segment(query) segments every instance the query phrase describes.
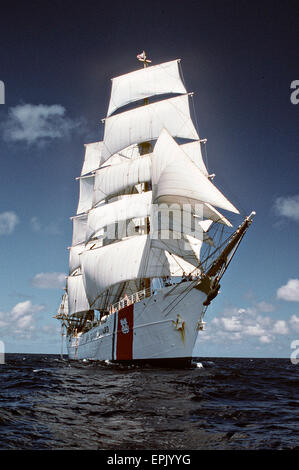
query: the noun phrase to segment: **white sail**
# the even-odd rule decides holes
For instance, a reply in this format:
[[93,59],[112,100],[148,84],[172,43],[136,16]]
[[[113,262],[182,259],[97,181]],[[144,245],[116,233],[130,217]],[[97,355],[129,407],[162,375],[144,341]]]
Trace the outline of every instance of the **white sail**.
[[189,263],[185,260],[178,256],[171,253],[165,252],[166,255],[168,260],[170,272],[171,272],[171,276],[181,276],[184,274],[188,275],[189,274],[196,275],[196,276],[200,275],[200,269]]
[[91,306],[94,308],[96,299],[106,290],[110,287],[117,284],[128,280],[153,277],[166,276],[170,274],[167,259],[163,251],[158,249],[152,248],[150,238],[146,235],[140,235],[93,250],[85,251],[81,256],[81,262],[83,270],[84,282],[87,296]]
[[174,203],[168,204],[162,203],[160,204],[153,204],[151,214],[151,233],[153,238],[157,238],[153,233],[163,230],[165,234],[164,238],[166,237],[168,232],[171,231],[179,234],[179,238],[181,238],[181,233],[190,235],[201,240],[205,241],[204,233],[208,231],[214,220],[208,219],[204,220],[204,212],[202,203],[192,204],[184,204]]
[[77,245],[73,246],[69,248],[69,273],[70,275],[74,273],[77,270],[81,268],[81,261],[80,256],[83,252],[85,249],[89,249],[93,246],[101,246],[101,241],[99,240],[95,241],[93,239],[90,243],[84,244],[86,243],[81,243]]
[[81,176],[85,175],[95,170],[100,167],[101,162],[102,142],[97,142],[93,143],[85,144],[85,154],[84,161],[81,172]]
[[186,94],[147,105],[109,117],[105,121],[105,127],[102,156],[102,161],[106,161],[110,156],[116,153],[134,143],[140,143],[145,141],[157,139],[163,128],[167,129],[172,136],[196,140],[199,138],[191,119],[189,109],[189,96]]
[[69,276],[67,281],[68,293],[68,312],[70,315],[76,313],[90,310],[89,304],[87,299],[83,282],[83,278],[82,275],[77,275],[75,276]]
[[85,243],[70,247],[69,258],[69,274],[71,274],[75,271],[81,267],[80,256],[80,254],[84,251],[85,247]]
[[143,182],[150,181],[151,177],[151,154],[148,154],[136,159],[125,161],[119,164],[103,167],[97,171],[96,170],[94,185],[93,204],[94,206],[105,199],[118,194],[128,188]]
[[73,231],[72,246],[73,246],[84,243],[86,238],[87,218],[87,214],[82,214],[84,215],[77,216],[72,218],[73,226]]
[[180,146],[180,147],[188,156],[193,162],[195,165],[199,167],[199,168],[205,176],[208,176],[208,172],[205,164],[203,160],[201,149],[201,144],[199,140],[196,141],[187,143]]
[[171,239],[167,238],[153,239],[151,241],[151,247],[157,248],[161,250],[165,250],[175,255],[179,256],[186,261],[196,267],[199,265],[200,254],[200,250],[203,242],[187,235],[180,239]]
[[204,203],[203,206],[202,213],[203,217],[204,217],[211,220],[216,223],[220,223],[229,226],[227,227],[232,227],[232,226],[231,222],[212,206],[208,203]]
[[140,155],[139,147],[138,144],[134,144],[114,154],[105,161],[100,167],[104,167],[108,165],[112,165],[124,162],[128,160],[138,158]]
[[94,175],[89,175],[91,176],[85,176],[80,178],[80,193],[78,206],[77,210],[77,214],[80,214],[88,211],[92,206],[93,195],[94,181]]
[[65,292],[62,297],[62,300],[60,304],[59,308],[57,312],[58,314],[67,315],[68,313],[68,294],[69,293]]
[[174,93],[183,94],[187,92],[181,80],[178,66],[179,60],[175,60],[132,72],[112,79],[112,85],[111,96],[108,111],[108,116],[112,114],[116,109],[133,102],[148,97],[163,94]]
[[240,213],[230,202],[213,184],[193,163],[186,155],[165,128],[163,129],[155,146],[153,154],[152,165],[153,200],[160,203],[187,202],[202,201],[235,213]]
[[148,192],[126,196],[122,199],[113,202],[108,204],[103,204],[89,211],[87,223],[86,242],[91,238],[102,228],[118,222],[140,217],[145,217],[150,216],[152,196],[152,192],[148,190]]

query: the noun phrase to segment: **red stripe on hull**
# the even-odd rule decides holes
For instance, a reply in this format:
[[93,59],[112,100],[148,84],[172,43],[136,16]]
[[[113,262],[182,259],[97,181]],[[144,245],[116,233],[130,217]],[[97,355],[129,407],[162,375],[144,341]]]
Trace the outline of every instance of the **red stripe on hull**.
[[116,360],[131,360],[133,355],[133,332],[134,320],[133,315],[134,305],[132,304],[122,309],[118,312],[117,333],[116,358]]

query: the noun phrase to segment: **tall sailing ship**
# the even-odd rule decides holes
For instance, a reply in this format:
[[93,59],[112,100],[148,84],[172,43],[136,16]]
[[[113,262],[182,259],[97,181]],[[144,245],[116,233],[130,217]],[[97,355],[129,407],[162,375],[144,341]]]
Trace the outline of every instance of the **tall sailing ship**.
[[104,361],[165,363],[177,366],[191,364],[195,341],[205,325],[204,318],[207,307],[219,292],[220,281],[253,218],[254,211],[233,231],[231,222],[218,209],[238,214],[238,210],[215,186],[202,156],[207,139],[200,139],[190,113],[190,102],[193,94],[186,91],[179,59],[152,66],[144,51],[136,57],[144,65],[137,70],[112,79],[112,88],[104,130],[103,141],[86,144],[84,161],[79,182],[80,190],[77,214],[72,218],[73,226],[72,245],[69,249],[69,275],[57,316],[66,332],[66,341],[69,359],[87,359]]

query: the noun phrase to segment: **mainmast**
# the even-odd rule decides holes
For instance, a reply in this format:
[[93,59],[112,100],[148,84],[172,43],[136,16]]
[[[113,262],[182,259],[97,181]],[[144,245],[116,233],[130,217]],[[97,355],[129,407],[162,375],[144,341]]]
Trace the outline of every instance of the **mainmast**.
[[[148,154],[152,151],[152,147],[151,142],[147,141],[146,142],[142,142],[138,145],[139,147],[139,151],[141,156],[147,154]],[[152,60],[147,59],[146,53],[144,50],[141,54],[137,55],[137,59],[142,62],[143,62],[143,67],[146,68],[151,61]],[[144,186],[144,191],[146,191],[150,190],[149,183],[145,181]],[[149,104],[149,98],[147,97],[143,99],[144,106]]]
[[[142,156],[148,154],[152,152],[152,147],[151,142],[147,141],[143,142],[138,145],[140,156]],[[144,50],[141,54],[137,55],[137,59],[142,62],[143,62],[143,68],[146,68],[151,61],[152,60],[147,59],[147,56],[145,51]],[[148,216],[145,220],[145,233],[149,234],[150,232],[150,219]],[[151,190],[151,186],[149,182],[144,182],[143,185],[144,192],[146,192]],[[146,289],[150,287],[151,285],[151,280],[149,279],[144,279],[144,288]],[[147,96],[143,101],[144,106],[148,105],[149,103],[149,99]]]

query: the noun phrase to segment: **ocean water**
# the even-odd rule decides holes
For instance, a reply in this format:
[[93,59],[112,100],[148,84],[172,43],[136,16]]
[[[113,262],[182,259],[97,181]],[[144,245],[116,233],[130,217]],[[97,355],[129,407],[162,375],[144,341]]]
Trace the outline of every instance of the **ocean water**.
[[174,450],[220,450],[227,449],[240,450],[299,449],[298,420],[298,395],[299,365],[292,365],[289,359],[199,358],[194,367],[182,370],[144,367],[124,367],[117,365],[82,362],[74,363],[53,355],[6,354],[5,364],[0,365],[0,449],[29,450],[75,449],[86,450],[142,450],[147,449]]

